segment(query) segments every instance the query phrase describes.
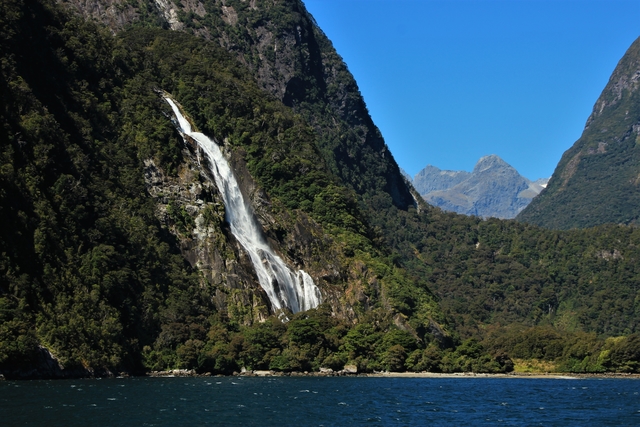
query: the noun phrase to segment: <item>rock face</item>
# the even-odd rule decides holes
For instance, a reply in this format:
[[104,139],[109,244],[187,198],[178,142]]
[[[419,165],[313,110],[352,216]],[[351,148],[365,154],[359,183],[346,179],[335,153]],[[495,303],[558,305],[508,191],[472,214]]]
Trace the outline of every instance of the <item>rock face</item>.
[[197,152],[195,148],[185,149],[183,154],[187,160],[180,166],[177,176],[166,174],[151,158],[145,161],[145,182],[149,193],[157,202],[157,217],[166,228],[177,237],[182,254],[190,264],[201,272],[203,282],[215,288],[214,297],[217,309],[227,311],[241,323],[264,320],[269,315],[268,298],[261,288],[250,285],[256,283],[256,278],[252,276],[251,263],[231,234],[225,220],[225,209],[220,196],[207,171],[195,158]]
[[542,179],[533,182],[522,176],[512,167],[496,155],[489,155],[481,158],[475,166],[472,172],[441,170],[436,167],[429,165],[415,176],[413,183],[416,189],[427,202],[442,209],[468,215],[509,219],[515,217],[544,187],[546,180]]
[[430,193],[449,189],[469,178],[471,173],[464,171],[458,171],[442,170],[432,165],[428,165],[416,175],[413,180],[413,185],[423,197]]
[[638,166],[640,162],[640,37],[630,47],[618,64],[605,88],[595,104],[581,137],[571,148],[564,153],[545,190],[518,216],[518,220],[557,229],[584,228],[606,223],[637,224],[640,216],[640,172]]
[[[318,132],[320,148],[330,168],[359,194],[369,193],[378,188],[391,197],[394,205],[402,210],[415,205],[415,201],[381,135],[371,118],[353,77],[331,43],[309,14],[300,0],[284,0],[273,2],[264,2],[239,0],[187,1],[169,0],[141,1],[136,5],[126,0],[56,0],[83,15],[107,24],[115,32],[137,25],[153,25],[191,33],[220,44],[249,69],[261,87],[311,122]],[[281,25],[284,14],[290,17],[286,25]]]
[[[407,317],[415,311],[429,309],[429,314],[419,321],[427,328],[445,320],[425,283],[418,283],[412,275],[394,271],[393,288],[400,281],[403,286],[414,288],[412,305],[407,305],[402,294],[384,288],[392,285],[374,264],[359,259],[360,255],[378,257],[377,249],[386,252],[394,234],[409,221],[420,228],[418,213],[427,206],[404,177],[369,114],[354,78],[325,35],[306,10],[301,0],[256,1],[252,0],[142,0],[135,2],[120,0],[50,0],[65,5],[70,11],[107,25],[112,32],[138,39],[146,27],[159,27],[179,33],[189,33],[223,48],[243,66],[242,75],[254,79],[258,87],[293,111],[305,124],[305,135],[315,135],[307,153],[328,177],[316,186],[308,183],[306,190],[319,193],[306,208],[324,212],[323,216],[348,228],[350,234],[330,235],[321,218],[303,212],[289,211],[278,204],[283,202],[264,181],[254,180],[255,167],[249,172],[247,151],[223,141],[226,156],[240,182],[245,200],[249,200],[268,240],[287,264],[306,271],[321,290],[323,302],[330,306],[332,315],[355,323],[373,310],[388,312],[401,308]],[[251,324],[271,313],[246,256],[226,227],[219,195],[206,181],[207,175],[198,164],[199,154],[192,149],[177,175],[159,161],[146,161],[147,192],[155,198],[158,218],[177,240],[183,257],[202,275],[202,289],[215,289],[214,301],[220,312],[239,324]],[[284,149],[273,154],[272,161],[280,161],[291,153]],[[211,136],[224,140],[226,136],[213,131]],[[309,172],[301,167],[299,178]],[[250,140],[243,135],[237,143]]]
[[[263,321],[273,312],[265,291],[259,286],[255,270],[247,253],[233,235],[225,218],[225,207],[210,171],[210,166],[203,151],[193,141],[183,148],[183,161],[175,175],[167,173],[151,159],[145,160],[145,181],[148,193],[155,199],[157,207],[156,214],[161,223],[177,238],[182,255],[201,274],[202,285],[214,288],[214,302],[218,310],[226,312],[231,319],[243,324]],[[329,284],[339,279],[345,268],[337,262],[329,243],[324,240],[322,231],[318,225],[301,212],[295,219],[282,212],[274,216],[269,198],[255,183],[245,165],[242,153],[226,151],[225,155],[232,166],[246,200],[251,200],[257,217],[271,246],[292,266],[305,266],[325,292],[325,298],[333,308],[335,314],[341,317],[353,318],[352,306],[339,301],[339,292]],[[276,234],[281,233],[282,223],[288,223],[290,230],[283,239]]]
[[[326,166],[358,195],[402,210],[417,206],[416,197],[400,172],[379,131],[373,123],[353,77],[329,41],[299,0],[284,0],[273,2],[234,0],[215,0],[206,2],[198,0],[150,0],[133,3],[122,0],[56,0],[71,10],[107,25],[115,33],[137,26],[156,26],[194,34],[222,46],[247,68],[260,87],[302,116],[314,127],[319,136],[317,143]],[[338,265],[337,256],[332,256],[332,243],[324,241],[318,226],[303,215],[291,222],[271,215],[268,197],[249,184],[245,191],[267,236],[280,254],[286,254],[295,266],[297,261],[318,281],[325,301],[331,305],[336,315],[354,319],[353,304],[369,309],[369,298],[362,290],[363,286],[376,290],[376,278],[366,267]],[[181,182],[170,182],[172,178],[161,171],[161,165],[148,163],[147,178],[159,180],[174,187],[181,195],[174,200],[176,208],[187,213],[196,229],[180,230],[169,221],[165,225],[179,237],[184,257],[213,283],[233,282],[246,283],[246,274],[240,278],[237,268],[244,261],[231,234],[211,236],[210,228],[200,218],[203,210],[215,211],[220,219],[221,206],[198,203],[200,188],[205,193],[211,191],[200,177],[204,172],[193,170],[194,165],[183,164]],[[260,320],[264,315],[261,295],[250,301],[244,296],[232,302],[239,307],[252,307],[253,313],[240,313],[238,321]],[[250,174],[243,166],[243,153],[226,153],[241,182],[254,182]],[[166,220],[168,201],[158,196],[159,217]],[[151,194],[166,194],[165,190],[148,181]],[[331,283],[349,282],[348,289],[333,289]],[[293,230],[283,242],[278,234],[282,229]],[[222,290],[217,295],[221,304],[228,299]],[[225,261],[228,254],[235,254],[229,262]],[[371,209],[374,214],[380,211],[380,206]],[[290,18],[283,26],[283,15]],[[191,164],[198,155],[191,153]]]

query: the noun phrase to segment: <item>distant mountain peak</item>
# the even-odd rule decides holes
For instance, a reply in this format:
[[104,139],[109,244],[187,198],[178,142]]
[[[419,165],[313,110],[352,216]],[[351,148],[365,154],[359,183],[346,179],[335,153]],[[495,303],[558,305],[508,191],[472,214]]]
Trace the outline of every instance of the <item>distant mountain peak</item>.
[[522,176],[510,165],[497,155],[491,154],[480,158],[474,167],[473,172],[441,170],[434,166],[428,165],[416,175],[413,181],[414,186],[427,202],[443,209],[463,214],[486,217],[513,218],[543,189],[549,179],[543,179],[533,182]]
[[507,166],[511,166],[510,165],[497,155],[493,154],[483,156],[478,160],[477,164],[493,164],[497,163],[502,164]]
[[504,168],[509,168],[515,170],[512,166],[507,163],[501,158],[494,154],[481,157],[476,164],[472,173],[490,168],[497,168],[495,167]]

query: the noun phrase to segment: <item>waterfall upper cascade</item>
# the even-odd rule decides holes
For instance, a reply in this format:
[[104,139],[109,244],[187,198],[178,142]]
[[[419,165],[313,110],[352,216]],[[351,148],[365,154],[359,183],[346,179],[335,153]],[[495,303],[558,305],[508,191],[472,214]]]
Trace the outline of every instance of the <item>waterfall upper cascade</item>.
[[179,108],[172,99],[165,97],[176,117],[180,133],[183,137],[188,136],[194,140],[209,158],[216,184],[222,196],[225,205],[226,219],[229,223],[233,234],[250,256],[261,286],[266,292],[275,311],[286,307],[295,313],[317,307],[321,301],[321,293],[311,277],[304,270],[291,271],[284,262],[271,248],[264,237],[261,228],[250,207],[245,201],[232,171],[216,142],[200,132],[193,132],[190,123],[182,114]]

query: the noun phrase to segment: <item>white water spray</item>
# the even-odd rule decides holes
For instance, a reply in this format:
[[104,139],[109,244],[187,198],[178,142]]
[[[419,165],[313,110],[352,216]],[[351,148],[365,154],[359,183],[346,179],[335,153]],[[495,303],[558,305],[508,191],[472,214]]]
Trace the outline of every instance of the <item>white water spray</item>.
[[216,184],[222,196],[225,205],[226,219],[229,223],[233,234],[250,256],[261,286],[266,291],[274,311],[285,308],[289,309],[294,313],[317,307],[321,301],[321,293],[309,275],[301,269],[295,273],[290,270],[283,261],[270,247],[263,235],[259,223],[244,199],[230,166],[222,154],[220,148],[212,139],[201,133],[192,131],[192,127],[173,100],[165,96],[165,99],[170,105],[177,119],[180,133],[183,137],[188,136],[193,139],[209,158]]

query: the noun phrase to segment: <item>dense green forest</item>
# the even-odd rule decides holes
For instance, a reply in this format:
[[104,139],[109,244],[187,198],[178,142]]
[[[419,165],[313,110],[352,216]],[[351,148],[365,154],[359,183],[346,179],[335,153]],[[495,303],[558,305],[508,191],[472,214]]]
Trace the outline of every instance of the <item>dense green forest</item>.
[[[47,2],[32,5],[4,4],[6,20],[3,32],[3,140],[2,221],[15,226],[2,229],[2,364],[8,369],[33,366],[41,355],[39,345],[49,349],[64,366],[137,370],[175,366],[191,345],[201,352],[209,329],[222,321],[229,328],[241,320],[229,312],[217,313],[212,298],[215,287],[203,287],[197,272],[190,268],[177,249],[176,239],[156,219],[154,201],[146,193],[142,162],[151,157],[171,172],[182,160],[181,141],[166,114],[167,107],[155,91],[161,87],[175,95],[202,129],[223,138],[231,149],[242,150],[246,164],[258,183],[269,189],[274,212],[307,213],[325,230],[329,254],[341,253],[344,265],[369,265],[382,287],[410,287],[410,279],[373,242],[373,233],[364,221],[352,193],[328,171],[313,145],[313,130],[285,107],[262,93],[227,53],[191,36],[159,30],[134,30],[115,39],[98,26],[67,15]],[[396,328],[390,321],[378,298],[366,311],[385,320],[387,330]],[[424,289],[421,301],[424,316],[438,316],[432,296]],[[41,55],[29,56],[36,46],[46,46]],[[42,80],[39,70],[49,70],[49,81]],[[173,218],[184,225],[189,217]],[[366,309],[354,307],[362,316]],[[194,367],[191,357],[185,366]],[[331,355],[326,352],[316,363]],[[392,295],[385,302],[395,304]],[[415,345],[421,340],[413,334]],[[285,234],[285,229],[270,232]]]
[[[552,231],[511,221],[487,220],[446,213],[414,198],[368,114],[353,79],[326,39],[315,30],[299,1],[283,2],[269,10],[268,21],[285,32],[302,23],[311,63],[337,70],[328,84],[315,68],[297,70],[296,81],[284,90],[284,103],[255,83],[255,72],[215,43],[183,32],[170,32],[148,15],[114,37],[106,27],[80,18],[48,0],[30,2],[10,1],[0,3],[0,161],[0,372],[6,376],[66,376],[187,368],[203,372],[229,374],[242,368],[305,371],[356,364],[360,370],[509,372],[518,359],[553,362],[559,371],[638,371],[638,263],[640,235],[632,226],[606,226],[568,232]],[[288,323],[273,315],[264,321],[255,313],[269,311],[258,303],[249,308],[240,294],[259,301],[256,280],[242,279],[244,288],[213,282],[183,255],[196,219],[178,198],[152,196],[145,175],[150,161],[177,180],[192,161],[157,90],[167,91],[180,103],[199,130],[216,137],[239,168],[246,168],[261,195],[257,214],[266,217],[265,233],[289,259],[296,259],[318,279],[326,302],[316,309],[288,316]],[[215,232],[215,245],[227,263],[242,266],[242,257],[229,234],[218,193],[206,193],[206,222]],[[236,49],[251,49],[249,29],[234,29]],[[300,238],[300,224],[307,224],[308,249],[287,243]],[[261,15],[237,2],[231,2],[249,15],[257,26]],[[159,215],[159,199],[168,198],[166,215]],[[52,357],[64,370],[42,368]]]

